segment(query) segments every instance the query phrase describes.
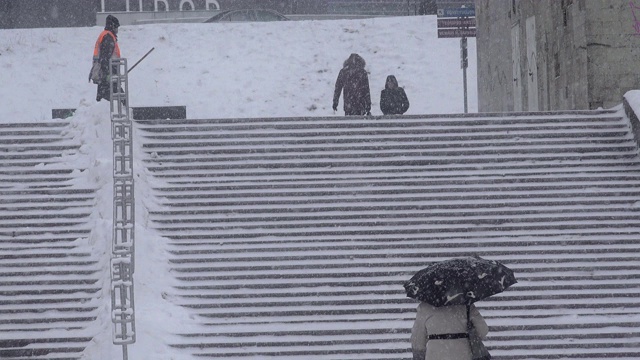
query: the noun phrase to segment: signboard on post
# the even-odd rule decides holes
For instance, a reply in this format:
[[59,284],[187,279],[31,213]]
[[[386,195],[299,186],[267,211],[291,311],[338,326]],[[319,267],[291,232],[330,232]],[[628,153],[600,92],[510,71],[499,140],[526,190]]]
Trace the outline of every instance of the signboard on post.
[[468,113],[467,94],[467,75],[466,71],[468,64],[467,37],[476,37],[475,3],[474,0],[436,0],[437,10],[437,14],[438,38],[461,38],[460,44],[461,48],[460,54],[461,56],[461,67],[463,71],[464,99],[464,112]]
[[437,19],[437,24],[439,29],[442,28],[471,28],[476,26],[476,22],[475,18],[446,18],[444,19]]
[[475,17],[475,7],[468,8],[464,7],[465,8],[437,8],[437,17]]
[[436,4],[437,8],[452,8],[459,7],[457,8],[464,7],[475,7],[475,1],[473,0],[436,0]]
[[438,38],[465,37],[476,37],[475,3],[474,0],[436,0],[437,12]]
[[436,0],[436,5],[437,9],[449,9],[470,8],[475,8],[475,4],[474,0]]
[[438,29],[438,38],[459,38],[472,37],[476,37],[476,28],[463,29],[455,28],[449,29]]

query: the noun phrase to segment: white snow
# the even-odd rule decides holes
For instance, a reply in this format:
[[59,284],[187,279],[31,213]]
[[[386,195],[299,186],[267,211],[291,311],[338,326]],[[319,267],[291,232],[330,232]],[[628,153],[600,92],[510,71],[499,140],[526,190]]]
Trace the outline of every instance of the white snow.
[[[185,105],[189,118],[284,117],[334,115],[331,105],[335,80],[344,60],[353,52],[358,53],[366,60],[372,96],[372,114],[380,116],[379,99],[387,75],[394,74],[405,89],[411,103],[408,114],[441,113],[463,113],[463,78],[460,66],[460,39],[438,39],[435,16],[323,21],[296,21],[272,23],[194,24],[158,24],[121,27],[118,36],[121,50],[130,67],[151,48],[156,49],[130,73],[129,84],[131,106],[160,106]],[[18,30],[2,30],[0,38],[0,119],[5,122],[19,122],[49,120],[53,108],[75,108],[100,106],[108,116],[107,103],[95,104],[96,86],[87,82],[94,44],[101,27]],[[469,112],[477,111],[475,56],[475,39],[469,39],[470,62],[468,72]],[[337,115],[343,115],[342,98]]]
[[636,116],[640,118],[640,90],[632,90],[625,93],[624,98],[626,99]]

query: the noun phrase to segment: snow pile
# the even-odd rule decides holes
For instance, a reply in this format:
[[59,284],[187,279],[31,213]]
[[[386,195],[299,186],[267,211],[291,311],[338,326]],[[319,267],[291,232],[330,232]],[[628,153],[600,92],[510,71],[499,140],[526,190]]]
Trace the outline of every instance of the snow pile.
[[626,93],[625,93],[624,97],[637,116],[640,116],[640,90],[633,90]]

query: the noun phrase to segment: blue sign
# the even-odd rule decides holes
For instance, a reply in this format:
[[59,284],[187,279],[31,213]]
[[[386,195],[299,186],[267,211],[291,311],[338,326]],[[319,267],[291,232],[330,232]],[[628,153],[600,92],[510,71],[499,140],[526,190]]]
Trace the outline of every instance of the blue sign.
[[441,5],[439,4],[448,3],[453,3],[463,5],[469,5],[473,6],[475,2],[474,0],[436,0],[436,4]]
[[442,1],[437,1],[436,4],[438,8],[457,7],[473,7],[475,6],[475,2],[471,0],[440,0]]
[[475,8],[446,8],[444,9],[437,9],[437,17],[475,17]]

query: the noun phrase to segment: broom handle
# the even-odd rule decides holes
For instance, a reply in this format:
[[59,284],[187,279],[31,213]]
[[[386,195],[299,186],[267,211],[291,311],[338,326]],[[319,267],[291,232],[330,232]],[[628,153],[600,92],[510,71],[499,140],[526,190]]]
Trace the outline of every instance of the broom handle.
[[150,54],[155,48],[154,47],[151,49],[139,60],[127,71],[127,74],[133,70],[136,66]]

